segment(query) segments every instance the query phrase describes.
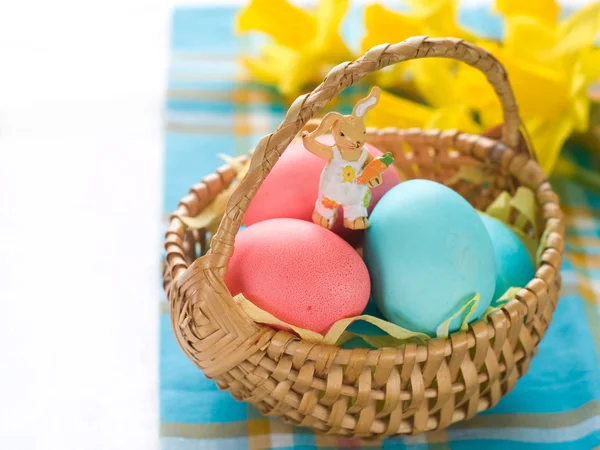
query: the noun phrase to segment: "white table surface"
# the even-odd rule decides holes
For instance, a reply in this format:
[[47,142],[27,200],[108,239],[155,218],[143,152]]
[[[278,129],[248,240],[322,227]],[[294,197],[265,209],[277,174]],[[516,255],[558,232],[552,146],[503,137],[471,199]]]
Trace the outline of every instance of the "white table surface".
[[159,270],[162,136],[161,113],[165,87],[170,1],[130,0],[93,2],[56,0],[35,2],[6,0],[0,3],[0,295],[2,307],[0,315],[0,449],[150,449],[158,447],[158,314],[157,307]]
[[[161,112],[165,89],[169,18],[173,0],[47,1],[4,0],[0,5],[0,303],[0,449],[150,449],[158,447],[158,314],[157,310],[160,238],[162,130]],[[223,2],[210,0],[189,2],[194,4]]]

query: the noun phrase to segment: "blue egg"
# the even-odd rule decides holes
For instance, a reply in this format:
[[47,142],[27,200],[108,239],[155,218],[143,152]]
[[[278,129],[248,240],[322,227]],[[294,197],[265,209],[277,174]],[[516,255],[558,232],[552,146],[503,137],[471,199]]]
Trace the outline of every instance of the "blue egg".
[[[485,226],[473,207],[457,193],[442,184],[426,180],[410,180],[395,186],[378,202],[370,217],[370,226],[365,235],[364,258],[370,272],[373,298],[387,319],[405,328],[435,336],[437,327],[479,292],[480,298],[479,304],[470,321],[481,317],[491,303],[495,288],[495,277],[496,273],[493,246]],[[458,317],[450,324],[450,331],[459,330],[463,317]]]
[[479,214],[490,236],[494,250],[496,267],[496,286],[494,296],[494,300],[499,299],[510,287],[524,287],[534,277],[535,271],[534,265],[531,257],[524,244],[514,232],[502,222],[494,218],[483,213]]

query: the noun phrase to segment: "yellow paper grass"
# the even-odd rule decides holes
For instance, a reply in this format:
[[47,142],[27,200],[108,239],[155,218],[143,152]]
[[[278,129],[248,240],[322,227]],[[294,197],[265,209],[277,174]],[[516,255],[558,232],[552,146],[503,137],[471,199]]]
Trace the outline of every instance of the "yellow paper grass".
[[[422,343],[432,339],[426,334],[409,330],[388,321],[369,315],[362,315],[341,319],[334,323],[325,335],[284,322],[256,305],[239,293],[233,298],[249,318],[258,323],[277,326],[294,332],[304,340],[315,343],[326,345],[342,345],[352,339],[359,338],[369,345],[375,348],[388,347],[397,347],[411,342]],[[473,298],[463,304],[447,319],[437,327],[436,337],[447,338],[450,334],[449,329],[452,322],[462,316],[460,331],[467,331],[471,319],[479,304],[480,297],[477,293]],[[348,330],[349,325],[358,321],[368,322],[378,328],[385,333],[381,335],[371,335],[356,333]],[[483,317],[485,319],[490,314],[499,309],[514,297],[522,288],[510,288],[503,296],[487,309]]]

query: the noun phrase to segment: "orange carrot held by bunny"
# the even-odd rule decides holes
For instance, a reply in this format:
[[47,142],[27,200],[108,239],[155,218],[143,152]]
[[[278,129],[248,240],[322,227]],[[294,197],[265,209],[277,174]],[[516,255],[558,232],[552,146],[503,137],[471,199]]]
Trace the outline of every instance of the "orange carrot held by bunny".
[[356,180],[358,184],[363,184],[368,183],[370,179],[382,174],[394,161],[392,153],[388,152],[374,159],[366,165],[362,173]]
[[[310,133],[302,133],[304,147],[314,154],[328,161],[321,175],[319,190],[319,194],[313,214],[313,221],[317,224],[330,229],[337,218],[339,206],[344,209],[344,227],[352,229],[363,229],[368,228],[367,208],[370,202],[370,189],[382,183],[381,173],[386,169],[379,167],[380,162],[387,167],[390,158],[373,161],[373,157],[365,146],[366,132],[364,121],[364,115],[378,103],[380,91],[378,87],[373,87],[368,96],[357,102],[351,115],[342,115],[336,112],[327,113],[316,129]],[[315,139],[330,130],[333,134],[334,146],[328,146]]]

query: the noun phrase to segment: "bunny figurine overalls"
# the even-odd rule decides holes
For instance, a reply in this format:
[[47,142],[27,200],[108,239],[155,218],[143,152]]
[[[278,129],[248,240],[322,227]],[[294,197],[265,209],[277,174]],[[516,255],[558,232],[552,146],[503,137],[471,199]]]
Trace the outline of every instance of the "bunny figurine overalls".
[[[370,188],[381,184],[382,178],[380,174],[371,178],[364,184],[357,183],[357,178],[362,174],[363,170],[373,157],[365,146],[366,131],[363,116],[378,103],[380,91],[378,87],[373,87],[369,95],[356,104],[351,115],[344,116],[336,112],[331,112],[325,115],[317,128],[311,133],[304,133],[302,137],[305,148],[314,154],[328,161],[321,175],[319,189],[319,194],[313,214],[313,221],[317,224],[330,229],[336,221],[339,207],[343,207],[344,217],[344,227],[351,229],[363,229],[368,228],[367,208],[370,202]],[[323,134],[330,129],[335,143],[332,147],[320,142],[315,139]]]

